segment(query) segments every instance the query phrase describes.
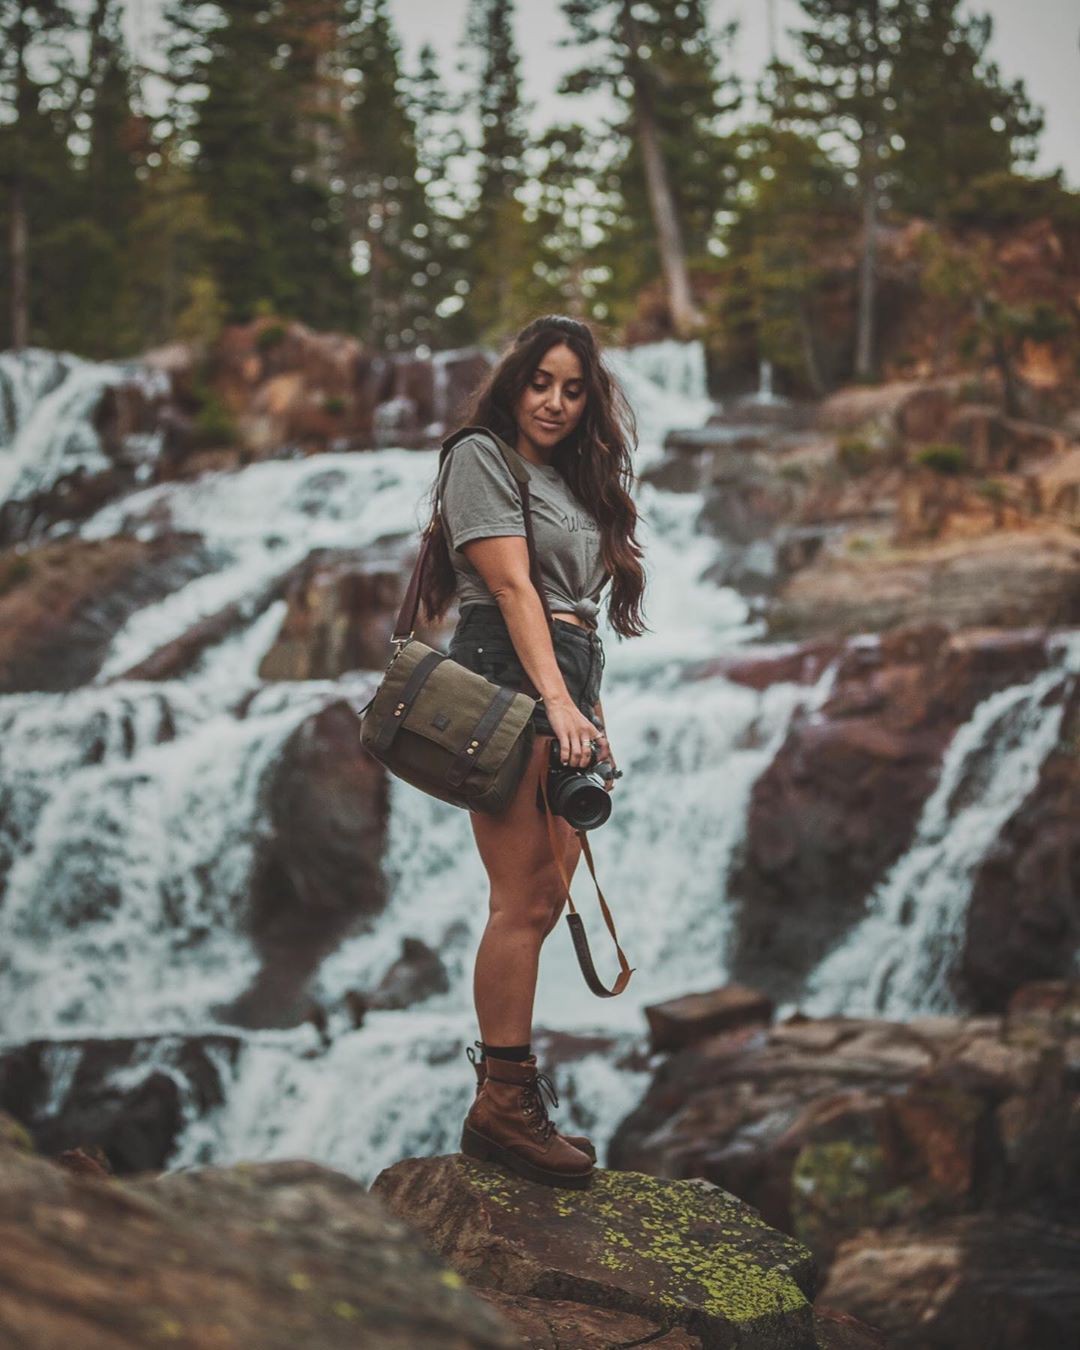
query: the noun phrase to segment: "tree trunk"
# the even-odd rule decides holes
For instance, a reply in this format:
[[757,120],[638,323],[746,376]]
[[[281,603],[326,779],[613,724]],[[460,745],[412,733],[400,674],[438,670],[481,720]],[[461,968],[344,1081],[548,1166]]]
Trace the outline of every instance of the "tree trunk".
[[14,51],[15,124],[12,130],[12,153],[9,245],[11,346],[20,351],[29,344],[29,237],[24,169],[24,139],[31,95],[25,59],[28,31],[25,14],[20,8],[18,20],[12,33],[12,44]]
[[862,244],[859,270],[857,308],[855,373],[858,378],[870,379],[874,372],[874,333],[876,305],[878,209],[877,146],[875,141],[871,146],[864,145],[864,153],[868,155],[868,162],[863,169],[862,182]]
[[622,10],[623,31],[629,54],[628,71],[633,87],[633,105],[634,119],[645,171],[646,183],[665,283],[672,326],[676,336],[685,339],[695,336],[704,324],[704,318],[694,303],[689,281],[680,225],[659,139],[648,73],[638,55],[640,44],[638,28],[632,14],[630,0],[624,0]]
[[804,298],[797,300],[797,321],[803,352],[804,366],[809,384],[814,395],[819,398],[825,395],[825,386],[818,359],[812,326]]
[[877,0],[870,0],[868,7],[869,28],[866,37],[868,59],[864,64],[866,79],[864,90],[866,102],[873,111],[862,128],[859,173],[862,202],[862,246],[859,271],[857,311],[855,371],[857,379],[873,378],[875,363],[875,332],[879,206],[879,161],[881,128],[879,119],[882,93],[879,67],[880,57],[880,26]]
[[11,294],[10,298],[11,344],[14,350],[21,350],[29,345],[29,303],[28,232],[26,215],[24,186],[20,175],[17,170],[10,198],[10,260]]

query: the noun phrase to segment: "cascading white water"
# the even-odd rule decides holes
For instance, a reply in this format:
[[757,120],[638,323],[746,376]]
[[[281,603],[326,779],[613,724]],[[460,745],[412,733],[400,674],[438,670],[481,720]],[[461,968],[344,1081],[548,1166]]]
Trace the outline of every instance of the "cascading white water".
[[1054,664],[1029,682],[997,692],[983,701],[948,744],[937,786],[924,805],[911,846],[872,893],[867,915],[816,969],[800,1006],[812,1013],[909,1017],[919,1013],[960,1011],[949,980],[963,939],[964,921],[975,872],[1006,821],[1035,786],[1042,763],[1057,742],[1063,713],[1062,686],[1080,672],[1080,637],[1061,641]]
[[[0,1029],[3,1039],[216,1030],[209,1011],[247,988],[258,964],[242,929],[253,846],[264,826],[260,788],[292,729],[347,689],[364,698],[380,671],[339,681],[261,684],[256,672],[281,623],[283,602],[266,603],[273,582],[315,548],[352,548],[418,531],[433,471],[430,453],[387,450],[270,462],[131,493],[82,526],[86,538],[177,529],[199,532],[216,568],[135,614],[117,635],[96,683],[69,696],[27,694],[0,698]],[[613,748],[621,769],[612,818],[593,838],[597,868],[635,972],[629,990],[616,1000],[597,1000],[585,989],[563,924],[545,946],[536,1005],[537,1025],[614,1038],[617,1051],[593,1052],[560,1068],[561,1127],[589,1129],[601,1149],[644,1085],[645,1073],[615,1068],[619,1051],[643,1045],[642,1004],[722,982],[726,974],[728,861],[741,836],[753,783],[772,758],[796,706],[825,696],[829,676],[814,690],[779,684],[762,695],[722,679],[685,680],[685,666],[738,645],[759,631],[736,593],[701,580],[721,546],[696,528],[701,498],[640,484],[638,498],[649,579],[644,608],[652,633],[623,642],[606,628],[603,703]],[[172,1164],[305,1154],[365,1179],[405,1154],[453,1149],[473,1082],[462,1049],[476,1035],[471,1004],[471,960],[486,914],[486,884],[466,815],[391,779],[386,908],[371,933],[347,940],[321,964],[313,989],[331,1010],[327,1045],[306,1025],[292,1031],[238,1032],[242,1045],[221,1108],[189,1122]],[[658,459],[667,429],[698,425],[710,413],[700,346],[662,345],[611,356],[640,419],[639,468]],[[451,989],[410,1010],[373,1013],[355,1030],[339,1002],[346,991],[368,989],[398,954],[403,936],[421,937],[444,957]],[[115,679],[125,670],[228,603],[240,606],[248,620],[183,679],[151,684]],[[602,973],[611,976],[612,956],[583,862],[573,885]],[[71,1072],[64,1054],[56,1055],[57,1074]]]
[[[91,418],[106,388],[125,382],[137,382],[151,399],[167,392],[167,377],[136,363],[95,363],[64,353],[30,349],[19,352],[0,353],[0,504],[8,500],[21,500],[46,491],[61,479],[78,471],[97,473],[112,467]],[[138,446],[129,447],[148,473],[160,449],[160,436],[142,437]]]

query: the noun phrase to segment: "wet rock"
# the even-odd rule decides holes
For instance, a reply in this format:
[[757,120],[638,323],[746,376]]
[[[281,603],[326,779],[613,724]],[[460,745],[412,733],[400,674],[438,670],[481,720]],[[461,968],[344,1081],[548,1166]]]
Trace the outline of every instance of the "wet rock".
[[97,1350],[142,1350],[157,1343],[193,1350],[214,1346],[236,1350],[296,1350],[297,1345],[344,1350],[362,1345],[387,1350],[509,1350],[520,1343],[509,1327],[357,1182],[339,1172],[300,1160],[197,1169],[127,1180],[83,1176],[0,1143],[0,1285],[4,1292],[3,1327],[7,1343],[44,1348],[71,1345]]
[[0,1050],[0,1106],[29,1129],[38,1150],[49,1155],[81,1150],[100,1152],[108,1169],[122,1174],[164,1168],[190,1116],[199,1116],[225,1100],[222,1068],[235,1062],[241,1043],[228,1035],[164,1035],[132,1038],[88,1038],[70,1041],[38,1040]]
[[847,1313],[819,1305],[815,1309],[815,1328],[819,1350],[887,1350],[886,1338],[881,1332]]
[[392,1212],[415,1226],[468,1282],[508,1294],[567,1301],[638,1316],[658,1326],[684,1328],[710,1347],[737,1342],[746,1347],[814,1346],[811,1297],[817,1277],[807,1252],[792,1240],[770,1230],[747,1208],[719,1189],[694,1182],[661,1182],[635,1174],[598,1170],[586,1191],[557,1190],[524,1182],[499,1167],[455,1156],[405,1160],[381,1172],[370,1189]]
[[1080,943],[1080,730],[1080,680],[1066,691],[1059,743],[1042,764],[1036,786],[1008,820],[992,850],[977,869],[965,925],[961,963],[965,992],[978,1010],[1001,1011],[1015,990],[1027,982],[1065,977],[1073,972]]
[[1016,1214],[990,1214],[949,1219],[929,1228],[865,1232],[841,1245],[821,1297],[884,1329],[891,1350],[1028,1350],[1075,1346],[1080,1317],[1080,1231]]
[[247,1027],[292,1026],[307,1018],[310,1000],[305,987],[323,958],[347,936],[367,928],[386,903],[385,879],[381,869],[387,813],[387,783],[384,769],[361,747],[359,718],[346,702],[337,700],[305,719],[285,743],[265,787],[268,832],[258,849],[251,885],[248,931],[263,964],[252,985],[231,1004],[214,1010],[221,1019]]
[[430,997],[449,990],[449,979],[446,969],[437,953],[421,940],[413,937],[404,937],[400,956],[386,971],[369,997],[369,1007],[375,1009],[400,1009],[412,1006]]
[[[317,550],[291,574],[284,591],[288,607],[279,635],[259,665],[261,679],[333,679],[353,669],[382,670],[389,659],[394,626],[416,556],[414,540],[401,545],[383,544],[359,550]],[[445,647],[457,613],[449,613],[441,624],[417,626],[416,637],[432,646]]]
[[898,627],[939,621],[951,628],[1036,625],[1074,625],[1080,622],[1080,541],[1065,528],[1047,525],[1036,529],[1002,532],[978,538],[952,540],[913,549],[891,549],[879,556],[828,554],[788,579],[768,611],[769,635],[787,639],[878,632]]
[[817,642],[758,644],[745,646],[728,656],[713,658],[688,666],[684,672],[684,679],[709,679],[719,675],[733,682],[761,691],[776,683],[815,684],[826,669],[843,651],[843,642],[822,640]]
[[30,548],[12,548],[0,554],[0,693],[71,690],[89,682],[98,672],[115,634],[135,611],[160,600],[210,568],[211,562],[197,535],[165,534],[147,542],[128,536],[95,541],[71,537]]
[[512,1326],[526,1350],[550,1350],[554,1347],[571,1347],[575,1350],[609,1350],[613,1347],[644,1342],[661,1350],[700,1350],[703,1341],[683,1328],[670,1328],[634,1314],[606,1308],[596,1308],[563,1299],[543,1299],[477,1287],[475,1294],[500,1314]]
[[[863,1231],[932,1226],[947,1214],[1007,1212],[1035,1214],[1050,1222],[1068,1222],[1080,1200],[1080,1083],[1075,1076],[1080,1024],[1067,994],[1047,1013],[1044,993],[1019,1001],[1009,1018],[920,1017],[907,1024],[849,1018],[793,1019],[768,1029],[721,1033],[663,1059],[640,1105],[619,1125],[609,1146],[608,1164],[664,1177],[703,1177],[758,1208],[765,1221],[805,1242],[824,1265]],[[877,1325],[885,1324],[857,1303],[827,1299]]]
[[653,1052],[682,1049],[714,1033],[752,1026],[766,1026],[771,1022],[774,1006],[771,1000],[757,991],[739,985],[728,985],[708,992],[692,994],[644,1009],[650,1031],[650,1047]]
[[[735,978],[776,996],[792,995],[834,942],[861,915],[867,894],[909,845],[921,808],[937,780],[942,754],[955,731],[987,695],[1036,674],[1049,661],[1046,634],[1037,630],[952,634],[939,625],[900,629],[878,640],[849,642],[841,655],[831,694],[820,708],[795,713],[781,749],[754,785],[743,846],[733,865],[727,888],[736,905],[731,971]],[[791,657],[777,672],[798,666]]]
[[821,429],[840,433],[865,430],[869,426],[875,426],[897,436],[923,441],[942,439],[957,402],[962,381],[956,378],[932,382],[900,380],[873,386],[857,386],[840,389],[822,401],[817,410],[817,422]]

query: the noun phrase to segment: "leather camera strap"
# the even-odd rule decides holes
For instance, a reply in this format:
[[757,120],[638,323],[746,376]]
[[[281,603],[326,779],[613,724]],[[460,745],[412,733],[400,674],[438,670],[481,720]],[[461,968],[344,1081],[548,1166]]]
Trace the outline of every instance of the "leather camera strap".
[[600,997],[614,997],[625,989],[635,968],[629,966],[618,939],[613,919],[598,882],[586,830],[576,829],[575,833],[579,838],[596,891],[601,910],[615,947],[620,965],[620,971],[612,987],[608,989],[599,978],[593,962],[582,918],[577,912],[570,891],[570,882],[564,867],[547,794],[547,764],[542,764],[539,777],[550,844],[564,889],[569,911],[566,916],[575,950],[586,983],[592,992]]

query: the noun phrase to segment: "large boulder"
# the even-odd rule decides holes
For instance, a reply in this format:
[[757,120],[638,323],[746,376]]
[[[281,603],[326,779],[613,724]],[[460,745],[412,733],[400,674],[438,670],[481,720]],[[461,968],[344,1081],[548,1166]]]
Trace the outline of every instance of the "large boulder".
[[306,987],[322,959],[348,935],[368,929],[386,902],[386,886],[382,868],[388,805],[388,786],[385,771],[361,746],[359,718],[348,702],[339,699],[306,718],[286,742],[264,789],[268,824],[266,837],[260,842],[253,871],[247,930],[263,963],[252,985],[230,1004],[214,1010],[223,1020],[250,1027],[292,1026],[310,1017],[312,1006]]
[[[1080,1199],[1080,1092],[1075,1077],[1079,999],[1075,988],[1042,983],[1016,999],[1009,1017],[923,1017],[904,1024],[871,1019],[795,1017],[766,1030],[749,1028],[718,1034],[663,1059],[643,1100],[616,1130],[607,1155],[610,1165],[669,1178],[701,1177],[755,1206],[766,1221],[806,1243],[825,1268],[844,1250],[853,1258],[862,1240],[871,1246],[894,1229],[932,1231],[943,1216],[1004,1213],[1037,1216],[1044,1222],[1070,1223]],[[878,1325],[917,1327],[921,1313],[898,1295],[896,1310],[885,1320],[879,1307],[852,1298],[830,1278],[821,1299]],[[1001,1343],[1024,1350],[1030,1342],[1018,1339]]]
[[134,611],[158,601],[212,566],[198,535],[166,533],[149,540],[119,536],[98,541],[69,537],[30,548],[11,548],[0,554],[0,693],[71,690],[85,684],[97,674],[115,635]]
[[471,1284],[507,1295],[568,1302],[644,1319],[649,1336],[663,1329],[684,1328],[699,1337],[702,1347],[768,1347],[811,1350],[816,1338],[810,1302],[817,1279],[813,1262],[801,1245],[769,1229],[753,1211],[716,1187],[693,1182],[664,1182],[630,1172],[595,1171],[588,1190],[556,1190],[523,1181],[499,1167],[455,1156],[400,1161],[378,1175],[370,1190],[395,1214],[420,1230],[441,1256]]
[[[317,550],[292,572],[284,588],[288,608],[279,634],[260,664],[259,673],[262,679],[334,679],[352,669],[382,669],[389,659],[392,633],[417,552],[411,540],[404,547],[396,543],[383,543],[357,550]],[[456,614],[452,609],[441,623],[416,627],[417,638],[434,646],[445,646]]]
[[[939,625],[898,630],[875,641],[850,641],[840,654],[830,695],[822,705],[796,713],[776,757],[753,786],[744,841],[727,883],[735,905],[732,975],[773,995],[793,994],[833,943],[863,912],[867,894],[910,843],[920,810],[937,780],[943,751],[956,730],[988,695],[1032,676],[1049,663],[1047,636],[1040,631],[950,633]],[[772,667],[779,673],[800,669],[791,655]],[[821,654],[815,647],[807,653],[811,667],[819,669]]]
[[1068,1350],[1076,1346],[1080,1323],[1080,1229],[1050,1224],[1033,1217],[1007,1213],[953,1218],[928,1228],[867,1231],[841,1246],[822,1296],[883,1328],[891,1350]]
[[203,1114],[224,1101],[222,1066],[235,1064],[240,1048],[238,1038],[226,1035],[177,1035],[32,1041],[0,1050],[0,1106],[28,1128],[39,1150],[52,1156],[77,1147],[100,1149],[112,1171],[123,1174],[164,1168],[191,1116]]
[[942,623],[952,628],[1027,625],[1074,625],[1080,622],[1080,540],[1066,527],[1047,525],[1035,530],[1004,531],[977,538],[949,540],[917,548],[900,548],[844,554],[828,553],[793,574],[771,605],[767,617],[771,637],[793,639],[877,632],[915,623]]
[[83,1175],[28,1153],[0,1122],[0,1288],[4,1289],[0,1337],[6,1344],[41,1350],[73,1345],[90,1350],[141,1350],[160,1344],[187,1350],[294,1350],[301,1345],[327,1350],[416,1350],[510,1350],[521,1343],[499,1315],[463,1286],[463,1281],[355,1181],[335,1170],[299,1160],[198,1169],[126,1180]]

